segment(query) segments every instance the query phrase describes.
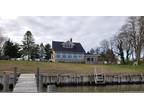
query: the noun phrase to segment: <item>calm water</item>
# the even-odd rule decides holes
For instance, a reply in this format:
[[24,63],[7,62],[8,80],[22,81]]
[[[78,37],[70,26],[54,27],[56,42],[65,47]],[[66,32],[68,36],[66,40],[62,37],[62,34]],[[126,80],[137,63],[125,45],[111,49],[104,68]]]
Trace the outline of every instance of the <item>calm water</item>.
[[50,86],[46,88],[43,89],[43,92],[67,92],[65,93],[70,92],[144,92],[144,84],[133,84],[131,85],[115,85],[99,86],[85,86],[69,87],[60,87]]
[[[69,86],[65,87],[62,87],[50,86],[43,88],[43,92],[50,92],[57,93],[55,92],[62,93],[83,93],[81,92],[88,93],[92,93],[90,92],[94,93],[107,92],[107,93],[112,92],[125,92],[134,93],[132,92],[139,93],[144,93],[144,84],[132,84],[128,85],[115,85],[99,86],[74,86],[76,87],[72,86],[68,87]],[[12,87],[9,91],[6,92],[11,92],[13,91]],[[0,92],[5,92],[1,90],[3,89],[0,89]]]

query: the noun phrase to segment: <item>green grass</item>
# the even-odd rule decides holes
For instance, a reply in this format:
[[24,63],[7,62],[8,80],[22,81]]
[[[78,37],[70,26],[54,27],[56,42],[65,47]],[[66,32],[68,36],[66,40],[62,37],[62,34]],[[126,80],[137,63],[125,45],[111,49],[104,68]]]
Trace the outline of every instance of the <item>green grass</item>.
[[96,72],[108,73],[131,73],[140,72],[144,72],[144,65],[137,66],[127,65],[95,65],[85,64],[69,63],[59,63],[43,62],[26,61],[12,61],[4,60],[0,60],[0,71],[1,73],[5,71],[8,72],[13,72],[15,65],[18,69],[18,72],[23,73],[32,73],[36,72],[37,67],[41,68],[40,69],[40,72],[55,73],[59,73],[57,74],[64,73],[78,73],[85,74],[94,73],[94,69],[96,68]]

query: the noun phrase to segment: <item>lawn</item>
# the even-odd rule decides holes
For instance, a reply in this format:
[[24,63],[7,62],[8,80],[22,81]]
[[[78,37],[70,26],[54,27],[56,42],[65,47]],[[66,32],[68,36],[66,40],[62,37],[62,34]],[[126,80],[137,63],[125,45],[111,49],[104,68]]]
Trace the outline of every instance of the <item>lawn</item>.
[[59,63],[43,62],[26,61],[12,61],[4,60],[0,60],[0,71],[1,73],[5,71],[6,72],[13,72],[15,65],[18,69],[18,72],[23,73],[32,73],[36,72],[38,66],[40,68],[40,72],[53,73],[59,73],[57,74],[64,73],[76,73],[87,74],[96,72],[107,73],[133,73],[144,72],[144,65],[135,66],[129,65],[95,65],[85,64],[69,63]]

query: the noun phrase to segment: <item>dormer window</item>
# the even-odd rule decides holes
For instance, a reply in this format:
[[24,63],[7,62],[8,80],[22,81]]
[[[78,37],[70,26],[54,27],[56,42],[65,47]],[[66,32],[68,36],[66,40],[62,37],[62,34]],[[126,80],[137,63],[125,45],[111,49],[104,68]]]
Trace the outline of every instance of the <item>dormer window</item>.
[[70,41],[65,42],[61,45],[65,48],[73,48],[74,46],[73,42],[72,44],[72,39],[70,39]]

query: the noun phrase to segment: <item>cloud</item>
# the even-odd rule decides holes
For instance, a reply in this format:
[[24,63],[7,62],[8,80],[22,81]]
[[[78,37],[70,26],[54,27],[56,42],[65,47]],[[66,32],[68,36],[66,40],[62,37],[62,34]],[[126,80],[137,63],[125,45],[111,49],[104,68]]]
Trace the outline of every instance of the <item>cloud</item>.
[[121,25],[125,23],[127,17],[122,17],[116,16],[118,17],[105,16],[107,17],[101,16],[22,16],[18,17],[0,17],[0,28],[2,28],[5,32],[4,31],[5,36],[10,37],[12,40],[20,43],[22,41],[24,33],[28,30],[31,30],[35,39],[36,43],[42,43],[40,42],[46,43],[50,43],[53,41],[51,40],[65,41],[71,38],[72,37],[74,41],[79,42],[83,45],[86,50],[88,50],[92,47],[94,47],[98,45],[101,40],[110,38],[111,37],[120,29]]

